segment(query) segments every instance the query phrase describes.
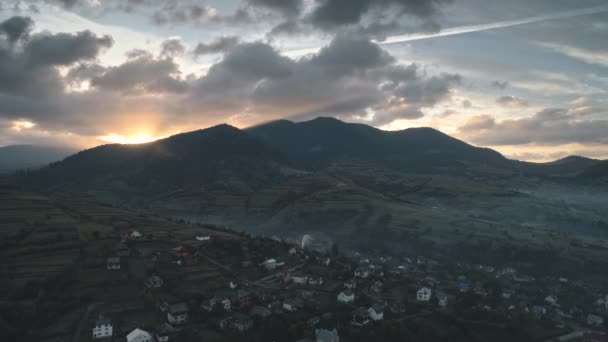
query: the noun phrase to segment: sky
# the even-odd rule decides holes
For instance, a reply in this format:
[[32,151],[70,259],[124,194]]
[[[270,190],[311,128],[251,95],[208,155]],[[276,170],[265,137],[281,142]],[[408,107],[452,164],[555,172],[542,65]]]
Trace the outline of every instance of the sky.
[[428,125],[477,146],[490,147],[513,159],[541,162],[577,155],[608,160],[608,39],[608,3],[602,0],[161,0],[5,0],[0,3],[0,145],[29,144],[88,148],[106,143],[142,143],[179,133],[226,123],[242,128],[276,119],[301,121],[328,115],[349,122],[365,123],[388,131]]

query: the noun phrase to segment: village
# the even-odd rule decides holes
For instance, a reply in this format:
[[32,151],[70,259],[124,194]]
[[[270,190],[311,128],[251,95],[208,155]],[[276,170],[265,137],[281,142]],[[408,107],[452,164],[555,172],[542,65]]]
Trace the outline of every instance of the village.
[[314,249],[312,238],[306,236],[298,243],[205,229],[185,240],[161,239],[132,230],[122,233],[106,259],[104,276],[118,284],[124,282],[136,285],[131,296],[123,296],[122,303],[101,301],[87,315],[88,334],[82,330],[79,340],[143,342],[192,341],[313,341],[321,342],[386,340],[438,340],[603,341],[607,341],[608,294],[604,289],[563,277],[540,277],[522,273],[508,265],[484,265],[434,260],[421,256],[395,257],[368,257],[355,253],[342,253],[336,244],[325,253]]

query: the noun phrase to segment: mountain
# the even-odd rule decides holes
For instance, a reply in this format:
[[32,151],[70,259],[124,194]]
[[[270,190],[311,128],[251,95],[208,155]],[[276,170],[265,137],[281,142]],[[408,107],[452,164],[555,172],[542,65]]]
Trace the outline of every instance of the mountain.
[[574,177],[576,176],[585,170],[594,166],[602,161],[594,159],[578,156],[569,156],[552,162],[542,163],[535,163],[521,162],[521,167],[525,172],[526,174],[547,177]]
[[182,188],[197,188],[218,180],[228,180],[232,178],[260,181],[272,177],[277,165],[287,164],[281,154],[249,134],[229,125],[220,125],[207,129],[181,134],[146,144],[132,145],[110,144],[79,152],[62,161],[26,175],[27,181],[31,185],[44,188],[78,188],[126,194],[157,194]]
[[94,201],[153,214],[210,223],[224,224],[233,228],[267,235],[294,236],[311,233],[369,246],[372,240],[378,243],[394,241],[396,249],[403,248],[402,242],[413,237],[444,241],[469,241],[472,235],[491,240],[506,232],[528,236],[526,231],[517,230],[522,226],[565,231],[601,232],[608,219],[603,210],[605,200],[597,194],[595,203],[586,201],[588,193],[573,193],[578,185],[572,182],[570,191],[555,181],[550,189],[539,188],[546,183],[542,177],[525,177],[524,169],[535,168],[541,174],[551,167],[581,168],[592,161],[572,157],[548,165],[524,163],[507,159],[493,150],[475,147],[430,128],[409,129],[395,132],[382,131],[366,125],[344,123],[334,119],[321,118],[306,122],[278,121],[244,130],[225,125],[177,135],[142,145],[106,145],[83,151],[41,169],[15,176],[21,184],[69,197],[85,196]]
[[493,168],[511,170],[513,164],[497,152],[489,149],[475,147],[430,128],[413,128],[400,131],[385,131],[361,124],[346,123],[332,118],[321,117],[310,121],[296,123],[284,120],[274,122],[250,128],[246,130],[289,156],[298,166],[315,169],[323,168],[340,161],[361,161],[412,173],[461,173],[468,169],[484,169]]
[[12,145],[10,146],[0,147],[0,173],[7,173],[25,169],[34,169],[39,168],[54,162],[59,161],[76,152],[76,150],[67,148],[51,147],[28,145]]
[[582,180],[595,180],[608,181],[608,160],[604,160],[606,161],[601,161],[589,167],[583,171],[579,174],[578,178]]

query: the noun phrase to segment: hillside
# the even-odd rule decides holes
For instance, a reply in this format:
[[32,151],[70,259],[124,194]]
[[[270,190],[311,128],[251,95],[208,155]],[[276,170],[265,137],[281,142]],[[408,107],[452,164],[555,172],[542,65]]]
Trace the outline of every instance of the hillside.
[[579,174],[578,178],[585,181],[608,181],[608,161],[601,161],[591,166],[583,171]]
[[509,160],[492,150],[474,147],[435,130],[426,128],[389,132],[364,125],[344,123],[334,119],[321,118],[307,122],[299,123],[279,121],[244,131],[225,125],[178,135],[143,145],[107,145],[81,152],[62,161],[20,177],[21,183],[53,193],[69,192],[84,193],[101,202],[170,217],[191,219],[201,222],[225,224],[234,228],[264,234],[288,235],[312,232],[357,243],[373,237],[382,242],[410,235],[428,235],[431,230],[444,241],[458,241],[463,237],[451,231],[456,230],[470,234],[481,228],[479,234],[490,238],[498,232],[523,227],[606,235],[608,218],[603,210],[599,192],[595,195],[598,200],[589,202],[586,191],[575,187],[567,189],[556,183],[554,187],[540,190],[540,186],[547,182],[540,177],[522,177],[524,168],[536,167],[535,172],[548,175],[572,173],[593,161],[572,158],[549,164],[531,164]]
[[600,160],[592,159],[579,156],[570,156],[552,162],[542,163],[535,163],[521,162],[520,166],[523,171],[529,175],[533,175],[547,177],[573,177],[579,174],[585,170],[601,162]]
[[484,172],[492,169],[509,172],[513,171],[513,164],[497,152],[489,149],[475,147],[430,128],[415,128],[398,131],[383,131],[366,125],[346,123],[332,118],[318,118],[310,121],[296,123],[284,120],[273,122],[248,129],[248,131],[289,156],[298,166],[318,169],[340,161],[358,160],[396,169],[403,172],[461,174],[469,170]]
[[199,188],[218,180],[227,181],[234,179],[246,180],[252,183],[269,181],[277,174],[279,165],[286,165],[285,159],[280,154],[247,133],[227,125],[221,125],[206,129],[177,135],[150,143],[138,145],[125,145],[115,144],[102,146],[80,152],[60,162],[31,173],[22,178],[29,184],[40,188],[57,190],[64,189],[84,189],[88,191],[95,190],[118,194],[156,195],[182,188]]
[[49,147],[29,145],[12,145],[10,146],[0,147],[0,173],[7,173],[19,170],[40,168],[53,162],[59,161],[76,152],[76,150],[67,148]]

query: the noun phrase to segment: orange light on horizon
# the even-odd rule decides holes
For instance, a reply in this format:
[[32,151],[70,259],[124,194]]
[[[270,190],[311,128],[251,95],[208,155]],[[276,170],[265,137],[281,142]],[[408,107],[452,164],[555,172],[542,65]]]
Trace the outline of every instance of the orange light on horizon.
[[163,138],[165,137],[156,137],[146,134],[129,135],[127,136],[113,133],[106,135],[97,137],[98,139],[108,143],[127,144],[142,144],[152,142]]

